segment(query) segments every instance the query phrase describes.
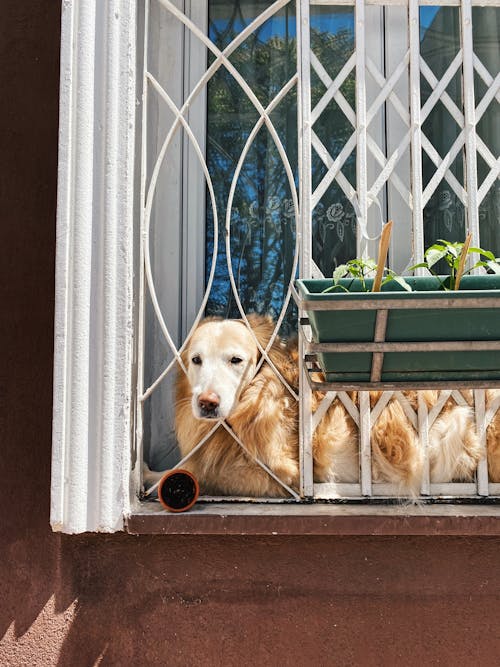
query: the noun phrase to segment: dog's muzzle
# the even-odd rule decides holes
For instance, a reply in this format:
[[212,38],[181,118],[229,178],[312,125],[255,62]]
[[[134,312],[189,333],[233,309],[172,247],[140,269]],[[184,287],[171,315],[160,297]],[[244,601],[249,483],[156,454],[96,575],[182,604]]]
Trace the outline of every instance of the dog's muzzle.
[[197,401],[201,419],[202,418],[209,419],[215,419],[219,417],[220,398],[214,391],[208,391],[200,394]]

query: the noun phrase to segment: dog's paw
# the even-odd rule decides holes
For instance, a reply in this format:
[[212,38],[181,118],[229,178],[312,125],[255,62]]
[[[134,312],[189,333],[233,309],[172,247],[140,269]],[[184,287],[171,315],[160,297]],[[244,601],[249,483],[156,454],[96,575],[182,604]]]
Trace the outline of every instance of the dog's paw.
[[150,497],[153,498],[157,496],[156,490],[150,491],[153,486],[158,483],[165,473],[165,471],[160,472],[156,471],[152,471],[147,464],[148,463],[143,462],[142,467],[142,496]]

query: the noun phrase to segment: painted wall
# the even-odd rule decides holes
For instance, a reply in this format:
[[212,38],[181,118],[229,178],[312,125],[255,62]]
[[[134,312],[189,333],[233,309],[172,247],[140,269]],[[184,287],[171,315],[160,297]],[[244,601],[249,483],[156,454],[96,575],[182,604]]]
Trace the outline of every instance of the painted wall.
[[73,537],[52,534],[49,525],[53,287],[55,224],[58,91],[59,7],[57,0],[2,0],[0,9],[1,137],[0,157],[2,278],[0,288],[2,309],[0,507],[0,665],[198,665],[421,665],[497,665],[500,652],[498,617],[500,610],[500,540],[493,538],[343,538],[135,537],[126,535]]

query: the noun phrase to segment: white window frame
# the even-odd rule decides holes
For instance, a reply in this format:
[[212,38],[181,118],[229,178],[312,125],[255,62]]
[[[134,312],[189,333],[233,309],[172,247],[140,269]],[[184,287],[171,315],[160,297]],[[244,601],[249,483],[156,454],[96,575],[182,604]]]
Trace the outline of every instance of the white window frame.
[[132,383],[134,327],[134,226],[136,69],[136,0],[63,0],[62,7],[59,155],[57,221],[53,450],[52,466],[51,523],[53,530],[75,533],[90,531],[112,532],[123,528],[124,517],[130,512],[132,456]]
[[[123,529],[125,520],[131,513],[140,481],[140,462],[134,450],[134,419],[133,410],[136,315],[134,306],[137,230],[133,225],[137,218],[136,129],[137,83],[136,78],[137,0],[62,0],[60,119],[57,230],[53,455],[52,468],[51,523],[54,530],[72,533],[91,531],[111,532]],[[324,516],[326,508],[314,507],[311,512]]]

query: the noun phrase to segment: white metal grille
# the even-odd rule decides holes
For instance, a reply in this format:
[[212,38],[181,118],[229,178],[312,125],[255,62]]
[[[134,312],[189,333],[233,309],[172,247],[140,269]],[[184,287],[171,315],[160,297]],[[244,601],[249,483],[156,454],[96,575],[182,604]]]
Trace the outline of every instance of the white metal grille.
[[[482,448],[486,451],[486,430],[500,406],[500,398],[477,389],[466,398],[459,388],[442,392],[430,410],[420,395],[413,404],[402,392],[384,392],[371,406],[369,393],[361,392],[356,402],[345,392],[327,392],[313,414],[314,398],[303,370],[297,395],[272,363],[268,353],[284,319],[291,297],[291,286],[298,266],[302,277],[319,277],[323,274],[313,254],[312,218],[323,197],[335,183],[355,208],[358,225],[358,253],[373,254],[373,241],[377,236],[376,221],[390,212],[391,191],[405,203],[410,224],[406,231],[407,263],[423,260],[425,207],[444,180],[466,211],[466,225],[473,235],[473,245],[480,246],[479,206],[499,178],[499,161],[476,131],[477,124],[490,105],[500,101],[500,76],[486,68],[474,52],[471,1],[449,2],[460,14],[460,48],[439,80],[421,54],[419,10],[425,3],[414,0],[399,3],[277,0],[260,13],[222,51],[209,39],[203,26],[195,22],[183,4],[165,0],[146,0],[142,144],[140,334],[139,338],[138,439],[141,446],[145,432],[144,407],[175,372],[177,365],[184,367],[180,354],[203,316],[213,284],[218,251],[215,242],[204,292],[198,300],[198,310],[178,340],[162,308],[152,260],[154,244],[151,238],[152,220],[156,226],[168,212],[155,209],[161,173],[182,132],[185,143],[194,154],[203,174],[213,215],[214,238],[223,224],[226,232],[227,277],[241,318],[249,325],[231,260],[232,211],[234,195],[245,161],[260,130],[267,130],[279,154],[290,190],[296,235],[290,281],[270,344],[264,349],[260,344],[261,363],[269,362],[294,401],[299,401],[301,420],[300,445],[301,480],[300,493],[289,487],[262,461],[250,456],[289,493],[292,500],[387,497],[398,494],[394,485],[373,479],[371,434],[385,406],[395,399],[420,440],[424,471],[420,490],[422,497],[483,497],[500,495],[500,485],[489,481],[486,457],[479,464],[475,479],[464,483],[436,482],[431,479],[432,431],[448,401],[473,407]],[[192,110],[219,68],[226,68],[253,105],[258,118],[248,136],[232,178],[224,221],[219,218],[217,201],[200,134],[192,130]],[[295,7],[297,27],[297,70],[267,105],[261,102],[230,58],[245,40],[287,5]],[[184,43],[192,39],[212,56],[209,64],[180,101],[174,99],[151,69],[151,11],[161,11],[183,34]],[[359,429],[359,477],[358,481],[314,484],[312,436],[334,401],[340,401]],[[355,49],[332,78],[311,45],[311,13],[317,7],[352,6],[354,14]],[[387,9],[389,19],[397,4],[399,20],[404,17],[405,33],[397,62],[383,67],[367,45],[367,13]],[[295,184],[294,170],[271,116],[292,90],[297,90],[298,108],[299,186]],[[341,109],[353,129],[336,155],[332,155],[314,128],[332,100]],[[422,128],[437,104],[445,108],[460,130],[450,149],[442,157]],[[146,341],[153,322],[165,345],[167,362],[151,382],[145,383]],[[164,105],[170,119],[158,141],[158,150],[151,155],[150,101],[154,94],[157,105]],[[203,447],[208,437],[219,427],[227,430],[242,449],[248,452],[246,445],[224,421],[218,422],[189,456]],[[453,77],[461,76],[463,95],[461,107],[446,91]],[[327,92],[311,107],[311,76],[318,77]],[[433,163],[436,171],[424,186],[422,172],[423,155]],[[348,101],[341,88],[355,75],[355,106]],[[459,155],[465,156],[463,183],[450,168]],[[395,137],[383,137],[380,131],[381,120],[399,127]],[[323,163],[323,177],[313,184],[312,164],[316,157]],[[354,151],[356,156],[355,185],[346,174],[347,162]],[[474,79],[479,76],[488,90],[479,100],[474,97]],[[477,180],[477,155],[489,168],[481,183]],[[431,88],[431,94],[422,102],[421,83],[424,79]],[[174,463],[182,467],[188,457]],[[148,307],[154,315],[148,318]]]

